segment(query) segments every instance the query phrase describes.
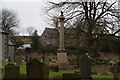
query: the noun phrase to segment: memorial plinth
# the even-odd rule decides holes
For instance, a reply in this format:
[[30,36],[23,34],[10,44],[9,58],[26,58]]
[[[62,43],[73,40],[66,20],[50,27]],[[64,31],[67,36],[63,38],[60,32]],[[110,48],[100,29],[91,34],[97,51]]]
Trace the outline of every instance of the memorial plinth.
[[56,63],[59,67],[59,69],[67,69],[68,63],[67,55],[66,51],[64,47],[64,21],[65,17],[63,16],[63,12],[61,12],[61,14],[59,18],[60,20],[60,30],[59,35],[60,33],[60,38],[59,49],[57,51],[57,59]]

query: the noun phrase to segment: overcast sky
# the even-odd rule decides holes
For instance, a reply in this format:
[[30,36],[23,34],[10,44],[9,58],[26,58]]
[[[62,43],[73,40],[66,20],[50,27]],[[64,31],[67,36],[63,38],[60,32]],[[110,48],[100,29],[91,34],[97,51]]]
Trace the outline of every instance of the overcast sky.
[[64,1],[62,0],[1,0],[0,6],[2,3],[2,8],[6,8],[12,10],[16,12],[18,16],[18,18],[20,21],[20,28],[18,28],[18,32],[19,31],[24,34],[28,33],[26,31],[27,27],[32,26],[36,29],[38,30],[39,34],[43,34],[42,33],[46,26],[47,27],[51,27],[46,20],[47,18],[46,14],[44,12],[43,8],[46,4],[48,1],[55,1],[53,2],[60,1]]
[[[18,18],[20,21],[20,28],[16,28],[19,29],[17,30],[24,34],[28,33],[26,31],[27,27],[32,26],[36,28],[34,29],[37,29],[40,35],[42,33],[45,28],[46,27],[50,27],[50,24],[49,26],[46,20],[47,16],[45,14],[43,9],[47,2],[51,0],[48,0],[2,0],[1,3],[2,1],[1,5],[2,3],[2,8],[6,8],[12,10],[16,12],[18,16]],[[56,1],[54,0],[52,0],[52,1]]]

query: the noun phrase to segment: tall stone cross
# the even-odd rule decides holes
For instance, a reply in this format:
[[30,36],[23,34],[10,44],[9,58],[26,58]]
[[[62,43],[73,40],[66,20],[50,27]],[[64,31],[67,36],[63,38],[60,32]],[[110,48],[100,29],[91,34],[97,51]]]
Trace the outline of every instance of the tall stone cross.
[[59,18],[60,20],[60,39],[59,50],[65,50],[64,45],[64,21],[65,17],[63,16],[63,12],[61,12],[61,14]]
[[59,48],[57,52],[57,59],[56,63],[59,67],[61,69],[65,69],[68,64],[67,54],[64,46],[64,20],[65,18],[62,11],[61,14],[59,18],[60,22],[60,32],[59,33],[60,35]]

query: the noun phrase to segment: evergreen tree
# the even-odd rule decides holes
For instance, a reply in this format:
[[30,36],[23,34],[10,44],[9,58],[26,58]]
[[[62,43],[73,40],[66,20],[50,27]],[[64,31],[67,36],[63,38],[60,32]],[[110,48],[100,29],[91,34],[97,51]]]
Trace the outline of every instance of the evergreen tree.
[[37,30],[35,30],[32,35],[31,39],[32,43],[32,45],[31,45],[33,50],[36,52],[42,52],[43,49],[42,44],[40,41],[39,37],[37,33]]

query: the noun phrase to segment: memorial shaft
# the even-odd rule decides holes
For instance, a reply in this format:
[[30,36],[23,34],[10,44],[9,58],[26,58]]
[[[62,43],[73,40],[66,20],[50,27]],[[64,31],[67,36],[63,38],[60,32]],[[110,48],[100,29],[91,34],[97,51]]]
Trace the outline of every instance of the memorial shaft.
[[64,46],[64,19],[65,19],[62,13],[61,14],[60,18],[59,16],[60,22],[60,42],[59,49],[63,49],[61,50],[65,49]]

